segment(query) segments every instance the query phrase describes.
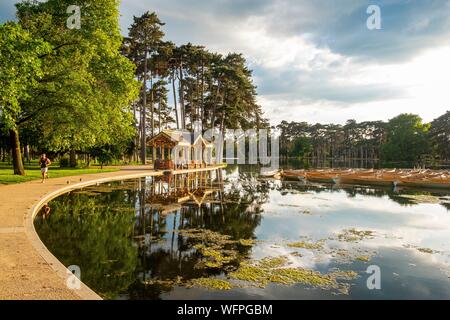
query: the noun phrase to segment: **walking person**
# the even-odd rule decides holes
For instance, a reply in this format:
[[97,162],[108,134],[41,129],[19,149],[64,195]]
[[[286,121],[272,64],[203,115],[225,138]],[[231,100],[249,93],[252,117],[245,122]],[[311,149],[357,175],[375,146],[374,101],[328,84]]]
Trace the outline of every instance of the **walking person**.
[[49,160],[46,155],[47,154],[42,154],[40,158],[39,162],[41,169],[42,179],[42,183],[46,182],[45,181],[45,178],[48,178],[48,169],[51,164],[50,158]]

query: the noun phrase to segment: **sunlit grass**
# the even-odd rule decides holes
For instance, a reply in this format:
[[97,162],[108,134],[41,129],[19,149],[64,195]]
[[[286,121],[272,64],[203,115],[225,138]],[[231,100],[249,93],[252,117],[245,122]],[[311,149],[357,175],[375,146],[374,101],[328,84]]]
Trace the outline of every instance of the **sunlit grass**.
[[[41,179],[41,172],[39,167],[36,162],[25,166],[26,176],[20,176],[14,175],[12,165],[10,164],[0,162],[0,184],[10,184],[21,183]],[[55,178],[71,176],[100,173],[114,172],[120,169],[100,169],[100,167],[80,168],[60,168],[57,164],[50,166],[49,173],[49,178]]]

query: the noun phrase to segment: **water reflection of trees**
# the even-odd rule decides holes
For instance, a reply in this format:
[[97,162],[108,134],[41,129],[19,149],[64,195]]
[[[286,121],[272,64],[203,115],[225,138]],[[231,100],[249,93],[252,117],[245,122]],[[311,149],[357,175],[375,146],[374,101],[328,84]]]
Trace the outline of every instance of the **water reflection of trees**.
[[[255,238],[255,229],[261,222],[259,205],[267,199],[269,188],[259,185],[251,185],[250,180],[244,177],[239,185],[225,191],[221,187],[221,182],[214,177],[213,191],[200,204],[192,200],[176,204],[167,203],[163,206],[150,202],[154,180],[146,179],[96,186],[59,197],[50,203],[52,213],[47,220],[36,220],[36,227],[42,240],[53,254],[66,266],[73,265],[80,265],[82,281],[103,297],[109,299],[121,298],[144,299],[159,299],[164,292],[170,292],[181,278],[184,282],[196,278],[221,275],[226,271],[225,267],[238,266],[240,260],[247,258],[252,246],[237,248],[237,258],[222,268],[210,268],[198,267],[204,257],[194,247],[199,241],[185,236],[181,231],[196,229],[206,230],[238,240]],[[191,191],[200,198],[205,190]]]
[[[199,267],[203,256],[193,247],[199,243],[198,239],[192,239],[183,235],[183,230],[209,230],[221,235],[226,235],[235,240],[255,238],[255,230],[262,220],[258,210],[248,210],[258,198],[255,194],[255,190],[243,181],[244,186],[232,188],[225,192],[221,189],[211,194],[205,202],[200,204],[189,201],[183,204],[180,209],[165,215],[160,214],[163,208],[156,209],[148,202],[145,212],[141,210],[135,229],[140,231],[139,237],[144,237],[140,244],[139,255],[140,259],[136,270],[137,280],[128,290],[129,297],[133,299],[140,298],[158,299],[165,292],[171,291],[178,281],[186,282],[192,279],[222,275],[230,265],[238,266],[239,261],[247,257],[251,247],[239,248],[236,259],[222,268],[211,268]],[[140,192],[141,198],[146,194],[152,193],[153,185],[147,183],[142,185]],[[215,188],[221,182],[215,181]]]
[[137,249],[130,240],[133,230],[132,223],[134,216],[134,211],[131,205],[132,194],[130,190],[115,191],[110,193],[98,194],[80,192],[62,196],[50,203],[52,215],[45,220],[37,219],[36,228],[42,240],[53,254],[65,265],[78,265],[81,270],[81,279],[105,298],[115,298],[118,292],[125,290],[134,280],[134,271],[138,256]]
[[183,231],[201,229],[228,236],[234,240],[255,238],[255,230],[261,223],[262,205],[268,201],[270,191],[276,191],[282,194],[309,192],[320,193],[345,192],[350,198],[359,195],[375,197],[387,197],[403,205],[414,205],[414,201],[401,197],[401,193],[389,189],[354,187],[313,185],[289,182],[283,183],[270,180],[257,180],[251,172],[245,170],[230,176],[223,189],[218,177],[210,177],[213,181],[204,188],[189,191],[189,197],[185,197],[185,192],[175,188],[176,197],[171,198],[166,194],[160,204],[155,196],[155,179],[146,179],[96,186],[62,196],[50,203],[52,213],[47,220],[36,220],[36,227],[44,243],[66,266],[77,265],[81,267],[83,281],[105,298],[160,299],[163,294],[172,291],[177,285],[192,279],[214,276],[220,276],[237,267],[242,260],[248,257],[252,246],[235,246],[236,258],[220,267],[204,267],[201,263],[205,258],[196,246],[200,243],[207,245],[204,240],[190,238]]

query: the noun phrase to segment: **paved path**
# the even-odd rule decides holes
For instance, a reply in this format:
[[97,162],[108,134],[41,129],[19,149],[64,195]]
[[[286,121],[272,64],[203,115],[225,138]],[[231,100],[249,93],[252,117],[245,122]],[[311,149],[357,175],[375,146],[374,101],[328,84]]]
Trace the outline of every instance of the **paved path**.
[[41,206],[57,196],[70,190],[101,182],[150,176],[162,175],[162,173],[154,171],[148,167],[124,167],[122,171],[51,179],[42,184],[38,180],[20,184],[0,186],[0,299],[101,299],[93,291],[83,284],[80,290],[71,290],[66,286],[67,276],[67,270],[47,249],[40,240],[33,226],[34,215]]

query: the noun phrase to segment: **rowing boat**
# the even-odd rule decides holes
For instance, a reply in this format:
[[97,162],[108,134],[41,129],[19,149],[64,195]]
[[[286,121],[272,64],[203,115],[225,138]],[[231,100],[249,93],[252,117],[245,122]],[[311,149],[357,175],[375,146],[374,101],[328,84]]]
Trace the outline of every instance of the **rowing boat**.
[[269,178],[277,176],[280,172],[280,170],[276,169],[278,170],[261,170],[260,175],[262,177]]
[[421,188],[429,188],[450,189],[450,173],[446,171],[420,170],[399,170],[395,169],[391,170],[341,170],[331,169],[329,170],[316,170],[312,171],[298,170],[287,170],[282,173],[283,180],[294,181],[308,181],[321,183],[342,184],[364,185],[371,186],[394,187],[399,186]]

